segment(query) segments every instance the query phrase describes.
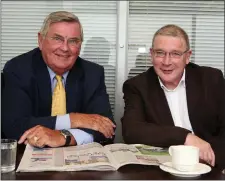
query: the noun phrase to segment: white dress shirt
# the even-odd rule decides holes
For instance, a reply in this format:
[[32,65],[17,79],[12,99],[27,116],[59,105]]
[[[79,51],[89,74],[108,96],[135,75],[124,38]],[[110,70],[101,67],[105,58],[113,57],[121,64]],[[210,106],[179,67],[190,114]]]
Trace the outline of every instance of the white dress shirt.
[[189,118],[188,110],[187,105],[186,93],[185,76],[185,69],[182,77],[177,87],[173,90],[171,90],[167,89],[158,76],[160,85],[164,92],[171,112],[174,123],[175,126],[184,128],[193,132],[193,131]]

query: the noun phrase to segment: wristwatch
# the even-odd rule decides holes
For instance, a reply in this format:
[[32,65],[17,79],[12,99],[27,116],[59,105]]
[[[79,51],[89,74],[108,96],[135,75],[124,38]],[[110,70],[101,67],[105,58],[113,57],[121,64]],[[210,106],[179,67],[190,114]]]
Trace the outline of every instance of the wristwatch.
[[72,135],[68,130],[62,129],[64,130],[60,130],[60,134],[63,135],[66,141],[64,146],[69,146],[71,141],[71,137]]

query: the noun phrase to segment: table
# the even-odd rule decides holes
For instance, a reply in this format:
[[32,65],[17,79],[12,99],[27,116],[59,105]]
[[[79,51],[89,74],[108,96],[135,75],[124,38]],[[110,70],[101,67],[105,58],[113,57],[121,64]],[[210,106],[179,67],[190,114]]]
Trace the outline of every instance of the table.
[[[143,180],[141,179],[148,180],[174,180],[178,179],[179,181],[183,177],[177,177],[170,174],[161,170],[158,166],[132,165],[127,165],[122,167],[117,171],[87,171],[71,172],[73,171],[65,172],[41,172],[33,173],[35,172],[29,173],[22,172],[16,173],[15,171],[9,173],[1,174],[1,179],[4,180],[35,180],[33,179],[42,180],[103,180],[108,180],[106,179],[115,180]],[[221,170],[217,169],[218,168],[213,168],[211,172],[191,179],[210,180],[225,180],[225,174],[222,174]],[[17,149],[17,155],[16,168],[17,168],[22,157],[23,153],[25,147],[23,145],[19,145]]]

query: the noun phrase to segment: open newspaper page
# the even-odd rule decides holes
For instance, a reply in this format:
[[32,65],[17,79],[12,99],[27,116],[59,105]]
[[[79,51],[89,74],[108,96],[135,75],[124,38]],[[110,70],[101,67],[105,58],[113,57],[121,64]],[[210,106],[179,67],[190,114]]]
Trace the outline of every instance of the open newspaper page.
[[[61,171],[63,168],[63,149],[61,148],[54,149],[50,148],[44,148],[42,149],[30,146],[28,143],[24,152],[23,156],[17,169],[17,172],[26,172],[45,171],[50,171],[54,170],[57,171]],[[58,157],[57,158],[57,159],[54,158]]]
[[65,147],[64,150],[64,155],[65,167],[67,171],[71,171],[88,170],[107,171],[110,170],[117,170],[112,166],[111,161],[106,152],[103,146],[102,146],[98,143],[89,143],[91,144],[79,145],[81,146]]
[[37,148],[27,145],[25,151],[18,168],[16,172],[29,172],[52,171],[73,171],[90,170],[105,171],[112,170],[116,170],[122,166],[128,164],[158,165],[171,160],[167,149],[157,147],[142,145],[113,144],[104,147],[97,143],[91,143],[77,146],[54,148]]
[[153,165],[159,165],[164,162],[171,161],[171,158],[168,152],[168,149],[164,149],[164,148],[150,146],[139,144],[132,145],[122,144],[112,144],[110,145],[106,145],[105,148],[107,151],[110,158],[111,156],[111,160],[115,160],[113,162],[114,167],[117,169],[124,165],[129,164],[134,164]]
[[27,144],[25,151],[18,168],[16,172],[29,172],[50,171],[68,171],[91,170],[115,170],[115,168],[111,165],[110,160],[107,156],[105,150],[100,144],[96,143],[92,143],[84,145],[67,147],[53,148],[41,148],[43,149],[33,147]]

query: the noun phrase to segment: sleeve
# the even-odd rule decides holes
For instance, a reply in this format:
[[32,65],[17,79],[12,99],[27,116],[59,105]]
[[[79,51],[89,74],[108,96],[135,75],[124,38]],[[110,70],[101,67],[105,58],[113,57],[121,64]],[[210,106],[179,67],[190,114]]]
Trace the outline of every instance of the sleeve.
[[59,130],[66,129],[72,134],[75,139],[77,143],[77,145],[79,145],[93,142],[93,136],[90,134],[85,132],[85,131],[78,129],[70,129],[71,127],[70,119],[69,114],[65,114],[67,115],[63,115],[57,116],[56,121],[55,130]]
[[65,114],[67,115],[61,115],[57,116],[56,120],[55,129],[56,130],[68,129],[72,127],[71,126],[69,114]]
[[3,72],[4,76],[5,84],[3,91],[2,104],[2,129],[6,138],[19,139],[25,131],[37,125],[41,125],[47,127],[51,129],[55,128],[56,117],[46,116],[48,117],[37,117],[33,116],[34,110],[31,96],[28,91],[29,87],[22,81],[20,76],[12,71],[11,69],[7,68],[7,63]]
[[[85,113],[90,114],[98,114],[104,116],[108,118],[115,124],[116,124],[113,119],[113,117],[109,100],[109,97],[107,93],[106,88],[104,74],[104,69],[105,68],[101,67],[100,77],[98,77],[98,85],[94,91],[94,93],[86,104],[85,109]],[[101,133],[97,131],[89,129],[83,128],[79,128],[82,130],[89,133],[89,134],[93,135],[94,141],[104,145],[107,144],[112,144],[114,139],[114,135],[112,138],[105,138],[105,136]]]
[[214,118],[216,119],[211,121],[215,121],[218,129],[216,130],[218,130],[216,135],[210,137],[208,141],[213,149],[215,154],[216,164],[216,166],[221,168],[225,168],[225,123],[225,80],[223,76],[223,73],[220,71],[219,77],[218,75],[216,80],[215,76],[213,76],[213,81],[215,84],[213,87],[213,96],[216,101],[215,105],[218,106],[217,109],[217,117]]
[[[122,124],[122,131],[123,137],[125,142],[129,144],[144,144],[163,147],[167,147],[174,144],[184,144],[187,135],[190,131],[180,127],[171,126],[159,124],[157,120],[153,120],[158,116],[156,115],[151,115],[151,119],[150,117],[147,118],[146,108],[147,100],[144,100],[144,97],[138,87],[135,83],[128,80],[124,83],[123,87],[124,97],[125,104],[124,115],[121,120]],[[148,109],[152,109],[148,105]]]
[[87,144],[88,143],[92,143],[94,140],[93,136],[90,134],[82,130],[78,129],[70,129],[67,131],[71,131],[70,132],[73,136],[75,139],[77,143],[77,145]]

